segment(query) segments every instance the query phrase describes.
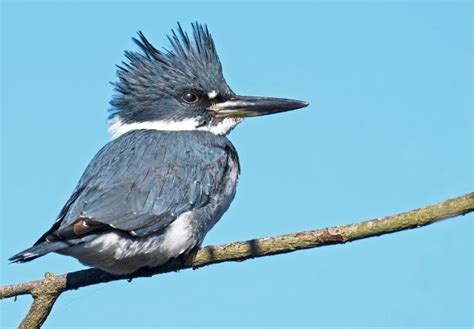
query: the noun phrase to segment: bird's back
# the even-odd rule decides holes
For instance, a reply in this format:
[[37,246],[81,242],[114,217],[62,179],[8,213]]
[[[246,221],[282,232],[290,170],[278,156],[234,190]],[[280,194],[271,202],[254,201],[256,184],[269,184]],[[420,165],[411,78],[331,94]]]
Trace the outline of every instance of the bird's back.
[[[129,273],[143,266],[156,266],[200,244],[208,231],[220,218],[227,209],[234,196],[239,172],[238,156],[227,137],[200,131],[171,131],[137,130],[123,135],[104,146],[93,159],[82,176],[73,194],[64,207],[53,227],[44,234],[32,248],[58,252],[74,256],[84,263],[118,274]],[[26,261],[42,255],[34,250],[28,250],[13,257],[13,261]],[[143,253],[153,255],[153,259],[144,259]],[[55,243],[58,248],[51,248]]]
[[[237,155],[233,146],[225,136],[217,136],[211,133],[195,131],[171,131],[137,130],[128,133],[108,143],[93,159],[80,180],[77,189],[84,189],[69,208],[60,227],[65,227],[81,216],[92,216],[97,220],[111,224],[120,229],[129,231],[138,236],[144,235],[162,228],[167,220],[150,223],[146,219],[148,215],[159,216],[168,215],[175,217],[184,211],[201,207],[210,202],[212,198],[227,197],[228,192],[235,192],[234,182],[232,191],[221,191],[222,184],[226,181],[230,166],[236,166],[237,172],[239,167]],[[130,222],[130,216],[137,216],[136,221]],[[115,205],[112,207],[102,207],[105,205]]]

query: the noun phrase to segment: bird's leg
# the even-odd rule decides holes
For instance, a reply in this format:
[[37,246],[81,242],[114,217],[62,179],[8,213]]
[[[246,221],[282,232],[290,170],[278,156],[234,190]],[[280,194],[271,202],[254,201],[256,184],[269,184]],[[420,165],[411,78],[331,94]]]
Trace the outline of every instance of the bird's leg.
[[200,245],[196,246],[187,252],[182,255],[181,254],[182,265],[184,266],[186,265],[191,266],[193,270],[198,269],[193,266],[192,266],[192,262],[195,256],[199,250],[200,249]]

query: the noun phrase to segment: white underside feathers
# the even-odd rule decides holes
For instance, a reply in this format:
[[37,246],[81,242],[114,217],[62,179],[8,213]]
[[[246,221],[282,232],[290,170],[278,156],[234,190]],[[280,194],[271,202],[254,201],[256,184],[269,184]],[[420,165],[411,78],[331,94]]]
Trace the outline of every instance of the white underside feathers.
[[182,214],[173,222],[169,225],[165,232],[160,232],[159,234],[141,238],[132,238],[128,234],[117,231],[105,233],[100,235],[91,241],[76,245],[58,252],[62,254],[69,255],[74,257],[84,264],[101,269],[108,272],[119,275],[128,274],[132,273],[143,267],[155,267],[164,264],[170,260],[177,257],[190,250],[201,242],[193,234],[191,226],[192,212],[190,211]]

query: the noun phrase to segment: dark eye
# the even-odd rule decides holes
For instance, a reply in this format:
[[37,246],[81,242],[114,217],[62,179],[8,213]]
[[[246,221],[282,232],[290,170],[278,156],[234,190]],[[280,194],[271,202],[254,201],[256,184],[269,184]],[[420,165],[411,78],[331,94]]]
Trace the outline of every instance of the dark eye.
[[196,94],[192,92],[187,92],[182,95],[182,100],[187,103],[190,104],[195,103],[199,100],[199,96]]

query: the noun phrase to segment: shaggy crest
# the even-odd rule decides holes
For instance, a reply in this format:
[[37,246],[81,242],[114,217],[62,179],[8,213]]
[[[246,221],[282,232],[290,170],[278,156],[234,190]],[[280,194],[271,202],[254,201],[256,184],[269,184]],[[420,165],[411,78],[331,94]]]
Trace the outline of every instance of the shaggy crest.
[[226,93],[230,91],[223,77],[221,64],[211,35],[206,26],[196,22],[191,24],[193,37],[189,37],[188,33],[184,31],[179,23],[177,31],[173,30],[168,37],[172,49],[158,50],[150,43],[141,31],[138,32],[138,38],[132,38],[142,52],[130,51],[124,51],[128,62],[123,61],[118,67],[117,73],[119,81],[113,84],[117,93],[110,102],[112,106],[110,118],[117,114],[126,117],[128,112],[136,111],[138,106],[143,112],[151,107],[164,96],[168,96],[182,90],[200,88],[204,90],[209,88]]

